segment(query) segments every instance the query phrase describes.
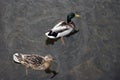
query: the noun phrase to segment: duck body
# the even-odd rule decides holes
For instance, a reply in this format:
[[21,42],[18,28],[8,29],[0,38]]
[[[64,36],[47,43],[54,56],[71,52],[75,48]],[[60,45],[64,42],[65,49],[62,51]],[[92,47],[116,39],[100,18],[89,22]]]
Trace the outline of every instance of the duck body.
[[45,57],[40,55],[34,54],[27,54],[15,53],[13,56],[13,60],[16,62],[21,64],[27,67],[27,68],[31,68],[35,70],[45,70],[49,68],[53,59],[50,55],[46,56]]
[[65,44],[63,37],[70,34],[74,29],[75,31],[75,25],[72,21],[71,22],[72,18],[77,17],[79,17],[79,15],[75,13],[69,13],[67,16],[67,21],[65,22],[66,21],[61,21],[57,24],[49,31],[44,34],[47,36],[47,37],[52,39],[61,38],[62,45],[63,44]]
[[49,38],[54,39],[59,38],[65,36],[69,34],[73,31],[75,27],[73,22],[69,23],[64,22],[66,21],[62,21],[60,22],[53,27],[49,32],[48,32],[44,34]]

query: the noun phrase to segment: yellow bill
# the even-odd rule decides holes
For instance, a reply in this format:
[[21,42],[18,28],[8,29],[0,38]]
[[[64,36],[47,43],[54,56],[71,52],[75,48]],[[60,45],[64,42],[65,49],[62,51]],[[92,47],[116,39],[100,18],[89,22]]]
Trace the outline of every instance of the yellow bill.
[[80,15],[76,14],[75,13],[75,17],[80,17]]

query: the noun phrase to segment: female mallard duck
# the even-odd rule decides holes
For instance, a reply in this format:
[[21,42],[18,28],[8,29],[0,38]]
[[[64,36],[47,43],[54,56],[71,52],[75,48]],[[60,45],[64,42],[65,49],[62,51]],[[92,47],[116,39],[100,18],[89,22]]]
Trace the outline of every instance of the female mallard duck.
[[[50,55],[48,55],[44,56],[46,57],[35,54],[27,54],[15,53],[13,56],[13,60],[17,63],[19,63],[25,66],[26,66],[26,77],[28,73],[27,70],[27,68],[31,68],[35,70],[47,70],[48,69],[49,71],[49,68],[53,60],[53,57]],[[54,74],[56,74],[55,71],[50,71]]]
[[44,34],[49,38],[53,39],[60,38],[61,36],[61,40],[63,44],[65,44],[63,38],[63,36],[65,36],[69,34],[75,29],[75,27],[74,23],[70,20],[75,17],[79,17],[79,15],[75,13],[69,13],[67,16],[67,22],[63,21],[60,22],[53,27],[49,32],[48,32]]

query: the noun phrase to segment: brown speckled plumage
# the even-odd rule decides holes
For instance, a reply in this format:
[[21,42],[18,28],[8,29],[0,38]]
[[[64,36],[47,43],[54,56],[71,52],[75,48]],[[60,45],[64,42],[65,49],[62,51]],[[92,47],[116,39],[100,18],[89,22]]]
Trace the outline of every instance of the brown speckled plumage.
[[53,57],[50,55],[46,55],[45,57],[40,55],[34,54],[27,54],[15,53],[13,56],[13,60],[17,63],[19,63],[25,66],[26,68],[26,77],[28,74],[27,68],[31,68],[35,70],[43,70],[47,73],[53,73],[53,76],[50,78],[53,78],[57,73],[57,72],[50,69],[51,64],[53,60]]
[[[44,57],[36,54],[23,54],[15,53],[13,56],[14,61],[16,62],[15,58],[19,61],[17,62],[24,65],[28,68],[31,68],[35,70],[44,70],[50,67],[51,63],[53,59],[52,56],[49,55]],[[48,59],[47,60],[47,58],[48,58]]]

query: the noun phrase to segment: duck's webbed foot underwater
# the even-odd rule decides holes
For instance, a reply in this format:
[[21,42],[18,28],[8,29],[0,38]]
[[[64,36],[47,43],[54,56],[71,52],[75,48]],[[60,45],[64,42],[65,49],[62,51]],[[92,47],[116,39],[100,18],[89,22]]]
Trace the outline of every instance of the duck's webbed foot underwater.
[[59,38],[61,39],[62,45],[66,45],[65,44],[63,37]]
[[44,71],[48,74],[53,73],[53,74],[54,75],[49,78],[53,78],[59,73],[55,71],[50,69],[51,68],[49,68]]

